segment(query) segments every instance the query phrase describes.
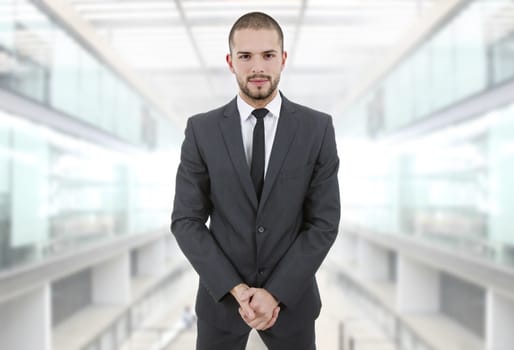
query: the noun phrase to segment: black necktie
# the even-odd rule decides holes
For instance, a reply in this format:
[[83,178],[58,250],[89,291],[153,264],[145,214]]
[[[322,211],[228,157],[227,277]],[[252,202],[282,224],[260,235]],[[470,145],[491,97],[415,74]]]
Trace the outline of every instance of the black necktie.
[[256,117],[257,121],[253,133],[253,146],[252,151],[251,174],[252,180],[254,185],[258,200],[260,200],[262,190],[264,181],[265,157],[265,146],[264,123],[264,118],[267,114],[268,110],[264,108],[259,109],[255,109],[251,114]]

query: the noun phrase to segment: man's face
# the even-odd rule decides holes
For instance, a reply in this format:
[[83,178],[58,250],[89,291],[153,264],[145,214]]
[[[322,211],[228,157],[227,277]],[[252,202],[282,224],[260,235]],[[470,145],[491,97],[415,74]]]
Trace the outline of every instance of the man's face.
[[281,72],[285,64],[287,53],[282,51],[278,33],[274,30],[268,29],[242,29],[236,31],[233,36],[231,51],[227,56],[227,62],[231,70],[235,75],[239,85],[242,95],[251,101],[256,102],[264,100],[269,101],[275,96],[280,78]]

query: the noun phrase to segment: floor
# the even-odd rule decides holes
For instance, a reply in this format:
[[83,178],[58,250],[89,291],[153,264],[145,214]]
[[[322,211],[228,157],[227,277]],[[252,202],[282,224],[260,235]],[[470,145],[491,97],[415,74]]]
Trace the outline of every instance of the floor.
[[[350,342],[354,343],[353,348],[357,350],[396,350],[396,348],[373,323],[363,317],[362,312],[346,298],[338,286],[337,282],[326,268],[321,268],[317,275],[324,307],[316,323],[317,341],[317,350],[351,350]],[[165,347],[155,347],[155,349],[178,350],[194,349],[196,333],[194,326],[185,330],[180,316],[186,305],[192,305],[194,301],[194,293],[196,289],[197,279],[196,274],[192,271],[181,278],[180,285],[180,300],[176,299],[174,305],[170,310],[169,316],[165,322],[171,322],[174,318],[175,329],[178,329]],[[246,350],[267,350],[255,331],[251,331]],[[342,339],[342,331],[343,327],[346,336]]]

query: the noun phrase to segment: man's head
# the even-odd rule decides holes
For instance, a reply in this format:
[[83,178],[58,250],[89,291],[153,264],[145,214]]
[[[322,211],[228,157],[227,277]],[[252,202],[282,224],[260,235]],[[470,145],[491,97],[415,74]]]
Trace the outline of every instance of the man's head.
[[270,16],[264,13],[258,12],[250,12],[240,17],[233,25],[230,31],[229,36],[229,45],[230,53],[232,53],[233,45],[234,34],[237,30],[248,29],[258,30],[262,29],[273,30],[277,32],[281,51],[283,51],[283,33],[281,28],[277,21]]
[[279,24],[271,17],[261,12],[253,12],[244,15],[235,22],[229,34],[229,44],[230,52],[226,58],[230,69],[235,75],[239,85],[241,97],[254,107],[263,107],[276,95],[281,72],[284,67],[287,55],[283,48],[283,34]]

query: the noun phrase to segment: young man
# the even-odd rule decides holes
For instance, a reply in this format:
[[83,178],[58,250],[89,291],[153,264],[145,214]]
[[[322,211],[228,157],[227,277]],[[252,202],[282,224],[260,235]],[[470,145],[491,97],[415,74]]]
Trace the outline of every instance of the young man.
[[[221,350],[244,349],[251,328],[256,329],[268,348],[274,350],[315,350],[314,322],[320,311],[321,305],[315,274],[336,237],[340,214],[339,192],[337,174],[339,164],[332,122],[330,116],[289,101],[278,90],[279,79],[288,55],[283,49],[283,33],[277,22],[266,14],[254,12],[240,17],[230,30],[229,41],[230,52],[226,58],[229,68],[236,77],[240,89],[237,97],[221,108],[192,117],[188,120],[181,152],[181,162],[177,172],[176,189],[171,229],[184,253],[200,276],[196,305],[198,320],[197,350]],[[209,228],[204,224],[210,219]]]

